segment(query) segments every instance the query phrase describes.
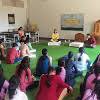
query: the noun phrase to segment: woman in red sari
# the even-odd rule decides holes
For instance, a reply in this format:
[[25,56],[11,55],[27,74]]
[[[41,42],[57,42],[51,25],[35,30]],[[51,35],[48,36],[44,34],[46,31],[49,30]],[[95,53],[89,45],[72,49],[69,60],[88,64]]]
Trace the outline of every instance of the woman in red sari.
[[36,100],[63,100],[63,99],[66,95],[67,94],[72,91],[72,88],[70,86],[63,82],[61,78],[59,77],[61,76],[56,75],[56,72],[54,68],[52,67],[50,67],[48,72],[49,73],[41,76],[39,90],[36,96]]

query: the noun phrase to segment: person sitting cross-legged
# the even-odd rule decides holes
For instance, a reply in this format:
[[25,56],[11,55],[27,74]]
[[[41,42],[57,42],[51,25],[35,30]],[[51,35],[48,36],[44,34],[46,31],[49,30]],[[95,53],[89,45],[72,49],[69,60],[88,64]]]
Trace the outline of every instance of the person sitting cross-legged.
[[18,30],[18,32],[20,39],[25,35],[23,28],[24,27],[19,27]]
[[9,86],[9,83],[5,78],[3,74],[3,69],[0,65],[0,100],[4,100],[5,96]]
[[49,67],[48,72],[47,74],[41,76],[40,82],[39,89],[36,95],[36,100],[63,100],[64,97],[68,95],[68,94],[72,92],[73,88],[72,90],[72,87],[71,87],[67,84],[63,82],[59,75],[56,75],[56,71],[54,67]]
[[46,48],[42,49],[42,56],[38,59],[36,69],[36,74],[37,76],[41,76],[43,74],[47,74],[48,70],[48,69],[52,64],[51,65],[52,60],[51,62],[49,55],[48,57],[48,52]]
[[59,59],[58,62],[58,67],[56,69],[56,74],[60,76],[63,81],[65,82],[66,73],[65,66],[65,61],[63,59]]
[[54,33],[53,31],[51,41],[54,42],[58,42],[59,40],[59,32],[58,34],[57,29],[54,29]]
[[34,77],[31,72],[30,67],[30,59],[27,55],[26,58],[25,56],[19,65],[18,64],[15,75],[18,77],[19,77],[20,81],[19,86],[21,90],[21,91],[26,92],[26,90],[30,85],[34,84]]
[[13,43],[12,48],[9,48],[7,53],[6,62],[9,64],[13,64],[22,60],[22,58],[20,56],[20,52],[21,51],[17,50],[17,44],[15,43]]
[[75,79],[77,76],[81,76],[82,74],[82,73],[78,71],[75,61],[71,58],[73,58],[73,52],[71,51],[69,51],[67,58],[65,61],[65,67],[66,73],[65,82],[69,84],[70,86],[74,87],[75,83]]
[[85,47],[89,47],[92,48],[96,47],[96,40],[93,35],[87,34],[87,38],[85,42]]
[[[9,85],[7,93],[4,100],[28,100],[28,98],[25,93],[20,90],[19,87],[19,78],[17,76],[13,75],[10,79],[9,81]],[[1,99],[0,98],[0,100],[1,100]]]
[[95,85],[93,89],[88,89],[86,90],[84,95],[82,99],[83,100],[100,100],[100,80],[96,80]]
[[89,56],[85,53],[85,51],[84,47],[80,47],[79,49],[79,53],[77,53],[74,59],[75,59],[76,64],[78,71],[82,72],[86,70],[89,70],[90,68],[91,63],[90,60]]

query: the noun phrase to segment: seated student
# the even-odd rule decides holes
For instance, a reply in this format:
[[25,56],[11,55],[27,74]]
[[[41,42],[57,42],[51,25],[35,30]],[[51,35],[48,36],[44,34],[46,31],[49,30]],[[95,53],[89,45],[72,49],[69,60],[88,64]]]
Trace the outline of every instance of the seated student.
[[20,79],[20,83],[19,86],[21,90],[21,91],[26,92],[26,88],[28,88],[28,86],[32,85],[34,80],[34,78],[32,74],[31,75],[30,64],[30,59],[27,55],[26,57],[24,57],[20,64],[17,66],[16,73],[16,77],[17,75]]
[[0,60],[3,60],[5,57],[5,53],[4,46],[1,40],[0,42]]
[[30,52],[28,46],[27,47],[26,42],[21,40],[20,42],[21,44],[20,49],[20,53],[21,57],[29,56],[30,54]]
[[76,54],[75,59],[76,64],[78,71],[82,72],[83,71],[89,69],[90,69],[90,63],[91,65],[90,60],[89,56],[85,53],[84,47],[80,47],[79,49],[79,53]]
[[33,49],[32,44],[31,46],[30,39],[28,38],[26,38],[26,41],[25,41],[27,45],[28,46],[31,53],[37,52],[36,51],[36,49]]
[[32,58],[36,57],[36,54],[32,54],[29,49],[29,48],[26,43],[26,41],[20,41],[21,44],[20,49],[20,55],[21,57],[30,56],[28,57]]
[[19,39],[21,40],[16,41],[16,43],[18,46],[17,45],[17,50],[20,50],[21,42],[22,42],[26,41],[26,37],[24,36],[23,36]]
[[92,89],[88,89],[86,90],[82,100],[100,100],[100,80],[97,80],[95,84],[95,88],[94,86],[93,91]]
[[87,38],[85,42],[85,46],[87,47],[91,47],[92,48],[96,47],[96,41],[94,37],[92,36],[94,35],[87,34]]
[[43,49],[42,50],[42,56],[38,59],[36,69],[36,74],[37,76],[41,76],[43,74],[47,74],[48,70],[48,68],[49,68],[51,64],[49,63],[51,62],[49,58],[47,49],[45,48]]
[[18,32],[20,39],[25,35],[24,32],[23,27],[19,27],[18,30]]
[[44,75],[41,76],[39,89],[36,96],[36,100],[63,100],[64,97],[70,92],[72,92],[72,88],[68,85],[64,83],[58,75],[56,75],[56,72],[54,68],[53,67],[49,67],[48,74]]
[[85,90],[90,89],[94,89],[95,83],[99,78],[100,81],[100,65],[98,64],[96,64],[92,66],[95,66],[90,70],[88,71],[84,79],[83,83],[81,83],[80,88],[80,96],[77,98],[81,98],[77,100],[81,100],[83,98]]
[[73,87],[75,84],[75,77],[78,76],[79,73],[76,66],[75,61],[72,60],[73,56],[73,52],[69,51],[71,52],[69,52],[67,57],[68,57],[65,62],[65,66],[66,74],[66,80],[65,78],[66,83],[67,83],[71,86]]
[[100,79],[100,65],[96,64],[94,66],[94,72],[90,75],[88,77],[86,81],[86,87],[84,88],[89,89],[93,89],[95,85],[95,81],[98,79]]
[[0,67],[0,100],[4,100],[6,94],[9,84],[9,83],[5,78],[3,74],[3,69],[4,68]]
[[[19,86],[19,78],[14,75],[10,78],[9,83],[8,94],[7,92],[6,96],[4,100],[28,100],[28,99],[25,93],[20,90],[18,86]],[[1,99],[0,98],[0,100],[1,100]]]
[[67,55],[65,55],[59,59],[63,59],[65,62],[68,58],[68,55],[70,55],[74,53],[71,51],[69,51]]
[[16,50],[17,44],[15,43],[13,43],[12,48],[9,48],[8,50],[6,59],[8,64],[12,64],[18,62],[22,60],[22,58],[20,58],[20,51],[18,50]]
[[56,74],[60,76],[63,81],[65,82],[66,71],[64,67],[65,67],[65,61],[63,59],[59,59],[58,62],[58,67],[56,69]]
[[54,29],[54,32],[52,33],[52,37],[51,41],[54,42],[58,42],[59,40],[59,32],[58,34],[57,29]]

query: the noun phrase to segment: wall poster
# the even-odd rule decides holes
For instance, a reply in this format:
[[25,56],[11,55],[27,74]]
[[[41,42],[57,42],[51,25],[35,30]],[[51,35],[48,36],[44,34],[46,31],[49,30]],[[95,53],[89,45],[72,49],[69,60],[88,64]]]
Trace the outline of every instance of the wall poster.
[[61,30],[66,30],[79,31],[83,31],[84,29],[84,15],[82,14],[63,14],[61,17]]
[[11,24],[15,24],[15,15],[13,14],[8,14],[8,23]]

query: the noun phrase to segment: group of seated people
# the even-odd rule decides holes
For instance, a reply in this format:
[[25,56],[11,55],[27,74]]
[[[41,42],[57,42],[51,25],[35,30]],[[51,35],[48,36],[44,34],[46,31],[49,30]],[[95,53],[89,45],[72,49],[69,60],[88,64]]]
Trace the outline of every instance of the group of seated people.
[[27,55],[26,58],[25,56],[19,65],[17,65],[15,73],[10,79],[9,81],[6,80],[3,73],[3,66],[0,66],[0,100],[28,100],[28,99],[25,93],[29,86],[33,84],[34,84],[34,77],[31,72],[30,67],[30,59]]
[[[45,65],[44,60],[44,56],[43,59],[40,57],[41,59],[39,63],[43,65],[41,65],[37,66],[36,73],[37,71],[37,75],[40,69],[42,70],[40,82],[39,90],[36,97],[36,100],[41,100],[42,97],[44,99],[42,100],[47,100],[48,97],[51,97],[50,100],[63,100],[64,99],[60,99],[67,95],[68,95],[69,91],[69,89],[71,93],[75,84],[75,78],[79,76],[83,76],[82,75],[85,70],[87,73],[84,79],[84,81],[81,85],[80,90],[80,96],[76,99],[79,100],[99,100],[100,98],[99,93],[100,95],[100,54],[98,55],[96,59],[92,65],[91,64],[89,56],[85,53],[85,51],[83,47],[80,47],[79,49],[79,53],[78,53],[74,56],[72,51],[71,51],[66,55],[58,59],[58,67],[49,67],[50,63],[49,64],[50,59],[48,62],[48,67]],[[58,99],[54,99],[55,95],[54,90],[55,92],[54,88],[58,83],[61,84],[57,92],[57,93],[60,92],[60,95],[57,94],[58,97],[59,95],[59,99]],[[66,86],[64,89],[64,84],[67,84],[67,89],[66,91]],[[58,76],[60,80],[56,79]],[[44,93],[45,95],[47,92],[47,94],[44,98]],[[64,83],[59,83],[59,81],[62,82]],[[63,92],[62,89],[62,85],[63,87]],[[49,70],[48,72],[47,67]],[[48,55],[47,58],[48,60]],[[40,72],[39,75],[40,77]],[[61,92],[60,90],[61,88]]]
[[[19,42],[15,43],[13,43],[12,48],[9,48],[7,52],[7,55],[5,55],[4,51],[4,47],[2,43],[2,41],[0,41],[0,59],[6,58],[6,62],[9,64],[13,64],[19,61],[21,61],[21,63],[17,65],[16,70],[14,74],[10,79],[9,81],[6,80],[3,74],[3,68],[0,64],[0,100],[28,100],[28,98],[26,94],[26,90],[27,91],[33,87],[35,85],[37,86],[39,81],[38,93],[37,91],[36,98],[34,99],[39,100],[63,100],[63,98],[73,92],[73,89],[75,85],[76,80],[75,82],[76,77],[81,76],[82,76],[84,71],[88,71],[85,77],[84,81],[81,85],[80,92],[80,96],[76,99],[81,100],[99,100],[100,98],[99,93],[100,95],[100,79],[99,81],[100,75],[99,77],[100,71],[100,62],[99,64],[100,59],[100,55],[99,54],[92,67],[91,66],[91,62],[89,57],[86,53],[84,47],[80,47],[79,50],[80,51],[76,54],[72,54],[74,53],[71,51],[68,52],[68,54],[58,59],[58,63],[57,67],[54,67],[52,64],[52,57],[48,55],[48,51],[46,48],[42,49],[42,54],[39,58],[37,62],[36,68],[36,72],[32,75],[32,73],[30,67],[30,54],[33,53],[34,49],[33,51],[30,41],[29,43],[29,38],[27,38],[22,34],[20,37],[20,44]],[[57,43],[59,35],[58,37],[54,36],[56,38],[50,41],[56,41]],[[38,82],[35,77],[36,76],[40,77],[40,79]],[[54,33],[55,35],[56,33],[56,29]]]
[[28,37],[22,36],[20,40],[16,41],[16,43],[12,43],[12,47],[10,48],[7,49],[9,50],[5,50],[5,48],[2,41],[0,41],[0,60],[4,59],[5,58],[7,63],[10,64],[12,64],[20,61],[24,58],[22,57],[29,56],[31,58],[32,58],[36,57],[36,53],[35,55],[36,49],[33,49],[30,42],[30,38]]
[[[26,94],[26,91],[30,90],[35,84],[37,82],[35,78],[32,74],[30,68],[30,58],[27,56],[25,56],[21,62],[21,63],[17,65],[15,73],[10,79],[9,81],[6,80],[3,74],[3,66],[0,67],[0,100],[28,100],[28,98]],[[56,71],[54,67],[49,67],[47,73],[41,76],[40,82],[39,89],[36,96],[36,100],[46,100],[50,97],[51,97],[50,100],[59,100],[57,99],[61,100],[68,94],[70,94],[73,90],[71,86],[64,82],[63,81],[60,77],[59,75],[56,75]],[[46,94],[46,96],[43,95]]]
[[88,71],[84,79],[84,81],[80,86],[80,96],[76,99],[79,100],[100,100],[100,54],[99,54],[94,62],[92,68],[91,66],[91,70]]
[[[96,40],[93,35],[89,34],[86,35],[86,40],[84,42],[84,46],[86,47],[95,48],[96,46]],[[59,42],[59,39],[60,37],[58,32],[57,29],[54,29],[54,33],[53,31],[51,38],[51,42]]]
[[[58,67],[52,67],[52,59],[49,55],[48,57],[48,51],[46,48],[42,49],[42,56],[38,59],[36,67],[36,73],[32,75],[32,73],[30,69],[30,59],[28,56],[24,56],[20,64],[17,65],[15,73],[10,79],[8,82],[5,78],[4,78],[2,65],[1,67],[0,65],[0,100],[28,100],[28,98],[26,94],[26,90],[27,91],[35,85],[39,83],[38,91],[36,95],[36,100],[63,100],[63,98],[73,92],[73,88],[75,84],[75,78],[79,76],[82,76],[83,72],[83,71],[88,70],[88,74],[86,76],[84,84],[81,85],[82,88],[81,89],[82,93],[81,93],[80,96],[82,99],[82,100],[90,100],[91,96],[96,97],[94,98],[99,98],[99,94],[98,90],[96,90],[98,87],[99,72],[100,67],[99,63],[97,63],[100,56],[99,55],[93,64],[93,68],[92,72],[90,69],[92,69],[90,66],[90,60],[89,56],[85,53],[84,47],[80,47],[79,49],[79,53],[78,53],[74,55],[72,51],[69,51],[68,54],[58,59]],[[35,76],[41,77],[39,81],[36,80]],[[84,86],[88,86],[85,89],[84,88]],[[88,99],[85,98],[89,95]],[[93,99],[96,100],[100,100],[98,99]],[[90,94],[87,95],[87,92],[88,93]],[[90,84],[94,83],[93,84],[93,85]],[[47,94],[46,95],[46,96],[43,95]],[[83,95],[81,95],[81,94],[85,94]],[[81,99],[77,98],[80,100],[81,100]],[[82,91],[84,90],[84,92]],[[90,74],[91,73],[93,74]],[[87,85],[84,85],[85,84]]]
[[[78,52],[75,56],[72,51],[69,51],[68,55],[66,55],[63,57],[59,58],[58,62],[58,66],[59,66],[57,69],[57,74],[62,74],[61,77],[63,77],[62,80],[67,83],[71,86],[73,87],[75,84],[75,77],[76,77],[80,75],[82,75],[83,71],[85,70],[89,70],[90,68],[90,64],[91,64],[89,56],[85,53],[84,47],[80,47],[79,50],[79,54]],[[40,75],[45,74],[49,71],[48,70],[52,63],[49,62],[51,62],[49,58],[48,53],[46,48],[45,47],[42,51],[42,55],[43,54],[38,60],[36,68],[36,75],[38,76],[42,76]]]

